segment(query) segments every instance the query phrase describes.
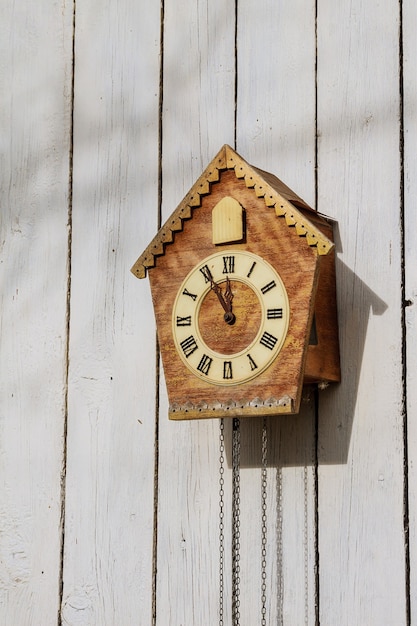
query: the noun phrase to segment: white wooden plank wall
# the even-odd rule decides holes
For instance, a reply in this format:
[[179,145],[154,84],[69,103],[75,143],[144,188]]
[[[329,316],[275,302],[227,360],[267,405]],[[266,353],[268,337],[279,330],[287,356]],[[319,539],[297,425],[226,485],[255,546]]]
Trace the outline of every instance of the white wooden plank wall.
[[[262,169],[276,174],[314,207],[315,199],[315,5],[312,0],[297,0],[291,3],[268,1],[257,5],[247,0],[238,4],[238,45],[237,148],[242,155],[251,155],[249,161]],[[305,394],[310,398],[303,403],[300,415],[293,419],[269,420],[268,429],[270,441],[268,483],[268,577],[267,600],[270,623],[285,624],[314,624],[316,599],[315,578],[316,557],[315,508],[315,434],[314,395]],[[241,490],[242,528],[246,532],[242,552],[242,625],[261,623],[261,596],[260,467],[261,439],[259,430],[242,423],[242,438],[253,439],[251,461],[256,468],[244,471]],[[261,33],[252,27],[254,23],[268,25]]]
[[46,625],[58,623],[62,529],[61,528],[61,475],[64,459],[64,448],[67,351],[66,329],[68,268],[68,212],[72,27],[72,9],[64,3],[52,4],[42,0],[22,6],[9,1],[2,3],[0,22],[1,129],[0,202],[0,296],[1,302],[0,381],[0,623],[6,626]]
[[[416,424],[417,160],[416,6],[414,1],[244,0],[165,0],[160,4],[141,0],[16,3],[5,0],[0,11],[1,148],[0,199],[0,624],[7,626],[192,626],[219,623],[219,421],[168,423],[165,384],[159,363],[149,284],[135,279],[128,269],[222,145],[228,142],[251,163],[280,177],[312,206],[337,220],[337,276],[343,382],[321,393],[307,388],[300,415],[268,421],[267,623],[283,626],[417,626],[417,428]],[[241,423],[241,626],[261,624],[261,423],[253,419]],[[230,469],[231,423],[226,421],[226,491],[225,624],[231,624]]]
[[66,502],[62,618],[64,624],[75,625],[131,624],[139,622],[152,623],[153,498],[156,358],[155,329],[147,285],[133,281],[129,272],[135,250],[145,246],[157,227],[158,176],[159,11],[157,6],[144,8],[136,2],[106,3],[77,2],[75,48],[74,156],[73,173],[71,312],[69,368]]
[[[177,3],[166,3],[164,18],[164,58],[162,152],[162,220],[165,221],[207,164],[215,155],[223,143],[234,141],[234,31],[235,15],[233,1],[207,0],[197,3],[192,0],[183,0],[180,11]],[[197,423],[168,423],[165,384],[162,378],[159,423],[159,493],[158,508],[156,625],[217,623],[218,619],[218,541],[219,529],[218,506],[218,449],[219,427],[217,420]]]
[[417,346],[417,177],[417,155],[415,147],[417,143],[417,75],[415,64],[417,56],[417,43],[415,35],[417,24],[417,5],[407,0],[403,7],[404,36],[403,41],[404,63],[403,67],[404,117],[404,244],[404,287],[406,334],[405,352],[406,366],[404,373],[407,385],[406,389],[407,433],[407,463],[409,523],[410,569],[410,613],[414,624],[417,617],[417,499],[416,493],[417,477],[417,422],[416,418],[417,396],[417,368],[416,364]]
[[318,209],[338,219],[339,243],[338,279],[343,386],[322,398],[319,414],[319,501],[320,615],[324,624],[407,624],[406,587],[406,560],[403,521],[404,476],[403,467],[401,260],[401,158],[400,150],[399,9],[398,2],[384,2],[384,9],[375,2],[354,2],[348,4],[320,3],[318,14]]

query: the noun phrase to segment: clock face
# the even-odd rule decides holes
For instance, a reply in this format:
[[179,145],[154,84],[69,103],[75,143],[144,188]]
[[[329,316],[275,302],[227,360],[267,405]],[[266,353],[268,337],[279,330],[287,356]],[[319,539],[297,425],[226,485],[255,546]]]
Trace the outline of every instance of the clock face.
[[230,386],[245,383],[262,373],[275,359],[282,347],[287,333],[290,315],[288,297],[283,283],[279,275],[271,265],[261,257],[245,251],[233,250],[223,250],[206,258],[193,268],[183,281],[174,303],[172,319],[172,331],[176,349],[183,362],[195,376],[214,385]]

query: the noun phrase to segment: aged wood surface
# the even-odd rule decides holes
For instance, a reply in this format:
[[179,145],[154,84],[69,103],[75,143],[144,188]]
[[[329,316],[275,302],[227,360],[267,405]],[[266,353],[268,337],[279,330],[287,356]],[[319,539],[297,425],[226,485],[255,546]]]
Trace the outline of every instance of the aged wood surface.
[[[237,116],[238,123],[237,150],[246,155],[249,161],[266,171],[274,173],[314,208],[315,110],[314,104],[315,84],[314,59],[315,55],[314,2],[302,0],[289,3],[269,1],[256,5],[246,0],[239,3],[238,83]],[[314,624],[316,599],[315,562],[315,428],[314,393],[310,400],[303,401],[301,414],[297,418],[270,420],[270,469],[268,473],[270,506],[268,510],[270,551],[267,566],[271,568],[267,593],[270,620],[279,624]],[[261,549],[260,532],[248,532],[248,527],[259,528],[259,438],[253,437],[252,458],[244,460],[242,511],[246,532],[242,552],[248,551],[255,569],[253,579],[259,579],[258,555]],[[252,590],[250,573],[246,567],[242,614],[247,625],[259,622],[259,602]],[[267,62],[267,58],[275,59],[274,63]],[[256,72],[253,64],[256,58]]]
[[[228,145],[224,145],[206,167],[178,205],[134,264],[131,271],[139,278],[145,278],[147,271],[155,266],[159,257],[164,255],[167,247],[175,241],[175,233],[181,232],[185,226],[185,221],[193,218],[194,210],[201,207],[206,196],[212,194],[215,183],[221,182],[220,188],[224,185],[225,176],[220,182],[221,173],[234,171],[235,177],[253,191],[257,198],[262,198],[264,202],[258,203],[261,212],[264,208],[264,204],[274,210],[276,215],[283,218],[287,226],[293,227],[298,236],[305,238],[306,244],[315,247],[318,255],[326,255],[334,248],[328,226],[311,208],[278,178],[249,164]],[[230,193],[242,187],[230,176],[232,182],[230,186]],[[219,199],[224,200],[221,194]]]
[[[77,59],[75,81],[71,305],[66,500],[62,617],[65,625],[144,624],[152,623],[154,460],[156,354],[154,325],[148,286],[135,281],[129,272],[137,246],[145,245],[157,226],[159,39],[159,7],[133,2],[120,4],[87,2],[77,5],[76,28]],[[138,41],[144,53],[138,55]]]
[[[224,143],[233,145],[234,125],[234,40],[235,6],[231,0],[205,0],[196,4],[193,0],[186,0],[180,4],[166,3],[164,19],[164,72],[163,99],[164,103],[162,155],[163,159],[162,218],[163,223],[202,171]],[[218,623],[218,457],[218,422],[212,421],[174,423],[167,420],[168,410],[165,383],[162,378],[159,429],[158,564],[156,586],[157,611],[156,626],[171,624]],[[228,475],[225,490],[231,489]],[[229,606],[225,618],[230,619]]]
[[235,199],[230,196],[226,196],[217,203],[212,212],[212,244],[223,244],[242,241],[244,237],[244,215],[243,208]]
[[398,32],[399,18],[397,2],[386,2],[382,12],[375,3],[353,2],[348,5],[326,3],[319,7],[318,22],[318,186],[319,210],[325,214],[331,210],[338,223],[339,254],[337,267],[341,345],[342,385],[322,398],[319,408],[319,486],[320,619],[327,624],[379,624],[398,626],[407,624],[405,575],[406,567],[403,519],[403,463],[401,283],[401,219],[399,51]]
[[[207,412],[191,409],[188,417],[208,417],[216,403],[227,404],[231,398],[241,409],[241,414],[251,413],[251,407],[246,405],[258,398],[266,404],[270,398],[282,399],[286,396],[292,399],[295,408],[299,401],[306,348],[306,337],[308,337],[317,280],[317,268],[318,256],[314,248],[310,248],[305,238],[298,237],[294,229],[276,217],[274,210],[266,206],[262,198],[257,198],[253,189],[247,189],[243,181],[236,179],[234,171],[227,170],[221,174],[220,182],[213,184],[211,194],[201,199],[201,208],[194,211],[192,220],[184,222],[184,230],[176,235],[175,243],[171,244],[165,255],[158,258],[157,267],[150,270],[150,276],[166,379],[169,391],[170,404],[179,404],[180,410],[188,401],[195,407],[202,402],[209,405]],[[166,313],[172,311],[175,298],[184,278],[196,264],[214,252],[211,235],[211,210],[225,194],[234,196],[246,209],[247,236],[245,244],[234,244],[235,250],[247,250],[262,257],[274,266],[279,267],[279,273],[286,286],[291,310],[290,324],[284,346],[273,365],[250,383],[233,388],[212,386],[190,374],[189,370],[182,364],[172,339],[171,316]],[[229,412],[236,414],[232,406]]]
[[[262,170],[274,173],[311,206],[315,206],[314,172],[315,150],[315,3],[305,0],[288,3],[268,0],[258,4],[245,0],[238,3],[238,46],[237,151]],[[268,564],[267,613],[271,622],[279,624],[315,624],[317,593],[315,574],[315,423],[313,394],[303,402],[300,416],[271,419],[269,423],[271,445],[268,478]],[[260,520],[260,424],[243,424],[242,439],[251,450],[242,456],[241,497],[242,537],[242,575],[241,608],[242,624],[249,626],[260,622],[260,557],[261,549]],[[255,23],[264,25],[260,32],[254,27]]]
[[[416,278],[417,115],[416,50],[417,9],[415,2],[277,0],[146,2],[82,0],[74,4],[6,0],[2,5],[0,72],[1,89],[0,250],[0,623],[9,626],[188,626],[219,623],[219,421],[169,422],[164,372],[157,356],[154,317],[148,280],[138,282],[128,271],[213,156],[226,142],[263,171],[276,173],[311,206],[337,220],[335,243],[342,382],[322,392],[305,387],[299,416],[268,418],[266,621],[278,625],[417,626],[417,573]],[[240,625],[261,624],[261,459],[262,421],[250,418],[241,422]],[[231,420],[225,424],[225,625],[231,623]],[[71,73],[75,72],[73,168],[71,172]]]
[[60,556],[61,546],[61,473],[64,458],[68,236],[67,231],[68,209],[72,24],[71,3],[58,2],[53,5],[42,1],[22,5],[7,1],[2,4],[0,27],[0,79],[2,98],[0,110],[1,163],[0,172],[0,282],[1,319],[0,384],[0,623],[15,626],[56,624],[59,607]]
[[417,6],[414,2],[406,1],[403,5],[403,29],[404,73],[403,77],[404,149],[404,245],[404,276],[405,338],[405,368],[406,396],[405,401],[407,436],[407,461],[405,468],[407,475],[407,501],[409,520],[409,576],[410,604],[411,624],[415,624],[417,619],[417,421],[416,417],[417,397],[417,232],[417,156],[415,148],[417,140],[417,74],[416,70],[417,42],[415,35],[417,24]]

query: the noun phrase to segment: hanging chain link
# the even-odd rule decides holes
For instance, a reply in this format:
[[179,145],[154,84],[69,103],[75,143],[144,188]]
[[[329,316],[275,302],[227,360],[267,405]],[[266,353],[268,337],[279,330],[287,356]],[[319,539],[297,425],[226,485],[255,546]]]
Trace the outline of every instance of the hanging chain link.
[[282,467],[278,465],[276,472],[276,524],[277,546],[276,560],[277,566],[277,626],[283,626],[283,546],[283,520],[282,497]]
[[267,562],[266,558],[267,552],[267,454],[268,450],[267,425],[267,418],[264,416],[262,431],[262,459],[261,482],[261,510],[262,514],[261,521],[262,521],[261,528],[261,626],[266,626],[266,580],[267,576],[266,571]]
[[309,523],[308,489],[308,470],[307,466],[304,466],[303,478],[304,484],[304,527],[303,531],[304,553],[304,620],[305,626],[308,626],[309,620],[309,528],[308,521]]
[[240,418],[233,418],[232,447],[232,626],[239,626],[240,622]]
[[219,626],[224,626],[224,449],[224,420],[220,419],[219,444]]
[[[241,443],[239,418],[233,418],[232,436],[232,626],[239,626],[240,622],[240,453]],[[261,469],[261,612],[261,626],[266,626],[267,599],[266,595],[267,581],[267,493],[268,439],[267,418],[264,418],[262,430]],[[219,626],[224,626],[224,516],[224,455],[225,451],[224,420],[221,418],[219,434],[219,588]]]

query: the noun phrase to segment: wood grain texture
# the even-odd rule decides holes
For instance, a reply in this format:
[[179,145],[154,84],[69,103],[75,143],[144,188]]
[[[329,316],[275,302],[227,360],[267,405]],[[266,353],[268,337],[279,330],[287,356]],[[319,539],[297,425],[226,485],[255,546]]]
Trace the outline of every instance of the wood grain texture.
[[0,82],[2,97],[0,112],[0,131],[2,152],[0,174],[0,301],[1,305],[0,400],[0,623],[16,626],[43,624],[47,626],[56,624],[59,607],[60,554],[62,537],[61,518],[61,472],[64,460],[66,361],[66,325],[68,244],[67,240],[70,131],[70,104],[72,33],[72,3],[57,2],[53,6],[43,1],[25,5],[7,1],[2,4],[0,27]]
[[[298,236],[303,237],[308,246],[314,247],[320,256],[328,254],[334,247],[329,235],[329,225],[325,219],[321,217],[284,183],[272,174],[261,170],[249,164],[229,146],[225,144],[198,177],[184,197],[139,257],[131,269],[132,273],[139,278],[144,278],[149,270],[155,267],[158,257],[163,256],[170,244],[175,243],[175,233],[182,232],[185,221],[193,218],[195,210],[201,207],[204,197],[212,193],[213,184],[220,182],[221,173],[225,171],[234,171],[236,178],[255,193],[256,197],[264,199],[260,205],[264,210],[264,205],[274,210],[277,217],[283,218],[287,226],[293,227]],[[237,242],[243,239],[243,234],[239,233],[239,238],[231,240]],[[235,184],[233,188],[240,188],[232,176]],[[219,203],[226,198],[220,196]],[[208,226],[212,229],[212,223]]]
[[417,140],[417,74],[416,70],[417,44],[415,34],[417,26],[417,7],[415,3],[406,1],[403,6],[403,45],[404,59],[403,73],[404,152],[404,261],[405,281],[404,290],[406,355],[406,398],[408,449],[408,463],[405,469],[408,473],[409,541],[410,554],[409,571],[411,620],[415,622],[417,611],[417,454],[417,422],[416,417],[417,395],[417,276],[417,207],[416,203],[417,193],[417,157],[415,148]]
[[256,5],[248,0],[240,0],[238,11],[238,38],[237,42],[238,84],[237,119],[237,151],[245,155],[249,162],[266,171],[274,173],[311,206],[315,208],[315,182],[314,178],[315,142],[315,4],[309,0],[296,0],[290,4],[266,0]]
[[354,1],[348,4],[320,3],[318,17],[318,128],[319,132],[318,185],[319,210],[323,213],[331,211],[339,226],[339,254],[337,267],[341,345],[342,385],[325,396],[320,403],[319,422],[319,486],[320,618],[323,623],[344,625],[359,624],[406,625],[405,557],[403,519],[403,450],[401,341],[401,297],[400,168],[398,6],[397,2],[385,3],[383,12],[375,2],[366,3]]
[[[258,198],[253,189],[248,189],[243,180],[236,179],[234,170],[227,170],[221,174],[220,181],[213,184],[210,195],[204,196],[201,201],[201,208],[195,210],[192,219],[184,223],[183,232],[176,234],[175,243],[168,247],[164,256],[159,258],[156,267],[149,271],[168,392],[171,406],[180,405],[178,410],[171,409],[173,419],[177,413],[183,418],[191,418],[213,416],[213,408],[219,404],[226,405],[231,399],[237,407],[230,406],[229,414],[253,414],[252,407],[246,405],[258,398],[266,405],[270,398],[281,399],[288,396],[291,400],[290,411],[296,411],[300,401],[305,358],[318,275],[318,256],[314,248],[310,248],[305,237],[299,237],[293,227],[289,227],[282,218],[277,217],[273,209],[265,206],[264,198]],[[246,210],[246,242],[241,244],[228,244],[226,249],[247,250],[262,257],[278,270],[286,288],[290,306],[290,323],[284,345],[271,367],[251,381],[232,388],[212,385],[195,377],[181,361],[172,338],[171,314],[177,293],[185,277],[201,261],[215,251],[211,235],[211,217],[214,206],[226,195],[232,195]],[[208,404],[208,410],[191,409],[186,412],[180,408],[188,403],[196,407],[201,403]],[[273,406],[275,412],[288,412],[288,405]]]
[[[340,369],[339,336],[337,309],[337,293],[335,259],[335,248],[329,254],[321,257],[320,264],[320,270],[315,301],[313,325],[311,338],[313,339],[308,347],[304,375],[304,383],[318,383],[324,389],[328,382],[340,382]],[[320,225],[329,239],[333,240],[333,226],[330,222],[328,224]]]
[[244,237],[244,218],[243,207],[233,198],[229,196],[219,201],[212,211],[212,240],[213,244],[222,244],[242,241]]
[[91,1],[77,5],[76,26],[77,67],[75,85],[75,128],[70,351],[65,537],[65,553],[62,619],[66,625],[87,625],[152,623],[152,575],[154,475],[155,384],[155,330],[148,286],[135,281],[128,271],[140,247],[149,239],[157,224],[158,182],[158,108],[160,15],[158,7],[132,2],[116,5]]
[[[158,205],[161,199],[163,223],[222,144],[230,144],[263,170],[276,173],[306,202],[336,219],[336,267],[343,382],[321,393],[305,388],[298,416],[268,419],[267,522],[267,622],[279,625],[415,626],[417,610],[416,276],[417,8],[414,0],[400,2],[283,0],[191,1],[155,3],[77,1],[75,60],[74,191],[67,442],[65,435],[69,185],[73,4],[5,0],[0,23],[1,134],[0,215],[0,623],[11,626],[192,626],[218,623],[219,581],[219,425],[217,421],[170,422],[162,366],[160,384],[149,282],[136,280],[128,270],[159,228]],[[249,418],[241,422],[241,626],[261,623],[261,421]],[[225,624],[231,624],[231,420],[225,422]],[[60,571],[62,474],[68,447],[63,582]],[[159,98],[161,62],[164,97]]]

